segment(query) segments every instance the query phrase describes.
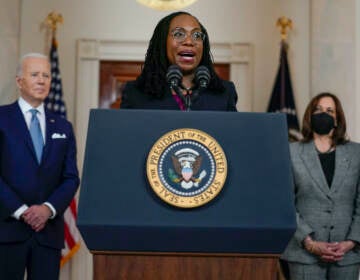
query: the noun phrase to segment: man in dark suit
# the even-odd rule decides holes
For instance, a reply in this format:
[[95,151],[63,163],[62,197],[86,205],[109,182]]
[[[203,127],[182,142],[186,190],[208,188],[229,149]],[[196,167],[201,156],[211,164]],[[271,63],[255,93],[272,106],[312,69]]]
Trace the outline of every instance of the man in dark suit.
[[46,110],[43,102],[49,92],[51,80],[50,64],[47,57],[41,54],[34,53],[25,55],[21,60],[17,72],[16,81],[20,94],[19,100],[14,103],[0,107],[0,279],[23,279],[26,270],[28,279],[58,279],[61,254],[61,249],[64,245],[64,227],[63,214],[74,195],[79,184],[78,172],[76,162],[76,145],[72,125],[66,120]]

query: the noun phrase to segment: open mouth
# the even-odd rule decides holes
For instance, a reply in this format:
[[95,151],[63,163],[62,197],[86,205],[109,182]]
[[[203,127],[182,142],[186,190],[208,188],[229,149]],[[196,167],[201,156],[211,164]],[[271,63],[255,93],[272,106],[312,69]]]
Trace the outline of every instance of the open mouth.
[[180,56],[184,58],[193,58],[195,55],[195,53],[191,51],[183,51],[179,53]]
[[178,54],[180,57],[180,61],[182,61],[184,63],[193,63],[195,60],[195,53],[191,51],[181,51],[183,52],[179,52]]

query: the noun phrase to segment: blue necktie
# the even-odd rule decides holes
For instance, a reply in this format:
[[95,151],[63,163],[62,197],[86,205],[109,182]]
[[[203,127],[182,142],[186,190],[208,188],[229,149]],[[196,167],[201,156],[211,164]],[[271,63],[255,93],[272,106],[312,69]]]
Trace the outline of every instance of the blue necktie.
[[35,150],[38,162],[40,163],[41,161],[42,154],[44,143],[41,130],[39,121],[37,117],[38,110],[34,109],[31,109],[30,111],[32,115],[29,129]]

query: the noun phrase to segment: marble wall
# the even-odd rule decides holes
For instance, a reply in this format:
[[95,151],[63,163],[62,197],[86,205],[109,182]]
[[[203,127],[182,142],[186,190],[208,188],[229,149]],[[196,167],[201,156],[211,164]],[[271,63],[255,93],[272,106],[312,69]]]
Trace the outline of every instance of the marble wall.
[[356,113],[359,109],[359,105],[354,101],[356,97],[356,43],[356,26],[355,1],[343,1],[313,0],[311,7],[311,76],[311,95],[313,96],[321,92],[328,91],[337,95],[340,99],[344,108],[348,125],[348,130],[350,138],[359,140],[357,135],[356,118]]
[[0,62],[0,104],[6,104],[15,100],[17,96],[15,82],[15,74],[18,58],[19,50],[20,28],[20,0],[15,0],[11,1],[5,0],[0,0]]

